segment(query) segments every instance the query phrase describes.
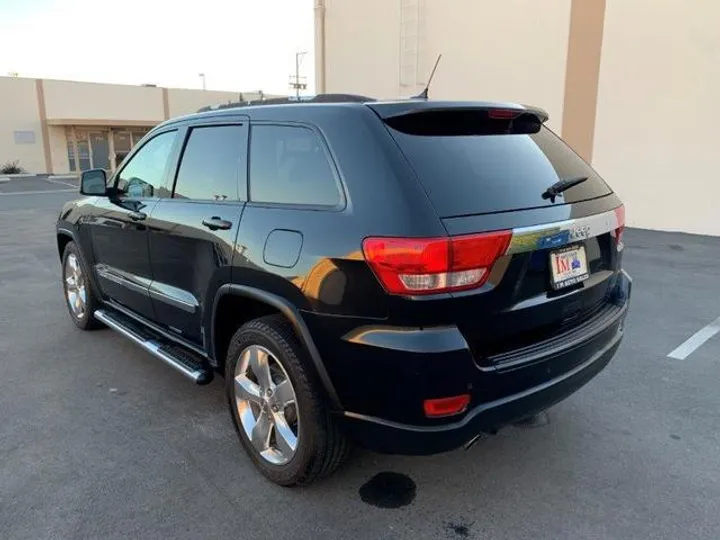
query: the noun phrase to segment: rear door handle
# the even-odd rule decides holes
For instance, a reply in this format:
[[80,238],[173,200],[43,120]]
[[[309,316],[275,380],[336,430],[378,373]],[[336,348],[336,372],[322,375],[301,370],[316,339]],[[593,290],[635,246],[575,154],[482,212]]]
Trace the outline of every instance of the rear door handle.
[[134,221],[141,221],[146,219],[147,218],[147,214],[142,212],[136,211],[129,213],[129,218]]
[[232,222],[228,221],[216,216],[212,217],[204,220],[203,219],[202,224],[209,229],[214,231],[217,230],[229,230],[232,226]]

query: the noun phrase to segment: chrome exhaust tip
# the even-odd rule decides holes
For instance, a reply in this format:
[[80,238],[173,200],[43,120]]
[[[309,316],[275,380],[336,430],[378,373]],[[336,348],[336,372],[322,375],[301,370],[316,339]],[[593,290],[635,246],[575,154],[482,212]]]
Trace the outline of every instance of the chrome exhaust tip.
[[480,440],[487,437],[487,434],[481,432],[473,437],[469,440],[463,445],[464,450],[468,450],[471,448]]

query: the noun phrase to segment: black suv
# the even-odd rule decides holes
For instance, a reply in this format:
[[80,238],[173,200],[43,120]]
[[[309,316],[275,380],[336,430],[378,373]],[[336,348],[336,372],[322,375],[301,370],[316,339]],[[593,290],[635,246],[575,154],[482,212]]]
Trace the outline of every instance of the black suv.
[[57,224],[57,243],[62,262],[64,291],[72,320],[82,330],[108,325],[200,385],[210,382],[215,372],[223,374],[231,414],[241,441],[256,466],[271,480],[283,486],[310,482],[334,470],[348,453],[351,440],[383,453],[430,454],[472,443],[479,435],[530,416],[571,395],[606,366],[620,344],[632,283],[621,267],[624,207],[604,181],[544,124],[548,116],[540,109],[510,104],[445,102],[415,99],[383,102],[352,96],[325,96],[305,102],[278,104],[239,104],[170,120],[149,131],[109,180],[102,169],[82,173],[81,199],[64,205]]

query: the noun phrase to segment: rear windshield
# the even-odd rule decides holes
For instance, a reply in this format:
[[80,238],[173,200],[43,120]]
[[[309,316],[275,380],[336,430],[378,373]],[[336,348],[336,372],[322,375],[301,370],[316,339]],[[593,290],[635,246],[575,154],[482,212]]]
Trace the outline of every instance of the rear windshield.
[[[538,124],[534,129],[525,129],[519,134],[490,134],[487,128],[470,135],[465,127],[455,135],[452,129],[428,129],[427,124],[418,130],[418,123],[403,123],[388,119],[386,125],[415,170],[431,201],[441,217],[488,213],[572,203],[604,196],[613,192],[602,179],[552,131]],[[587,176],[588,180],[568,189],[553,202],[542,197],[546,189],[560,180]]]

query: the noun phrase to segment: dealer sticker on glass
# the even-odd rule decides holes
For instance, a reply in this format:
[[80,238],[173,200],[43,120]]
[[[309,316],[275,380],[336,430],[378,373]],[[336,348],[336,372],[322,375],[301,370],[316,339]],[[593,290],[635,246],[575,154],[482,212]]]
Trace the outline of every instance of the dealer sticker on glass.
[[585,280],[589,277],[586,254],[584,246],[578,245],[550,252],[551,278],[551,284],[554,289],[559,289],[577,284]]

